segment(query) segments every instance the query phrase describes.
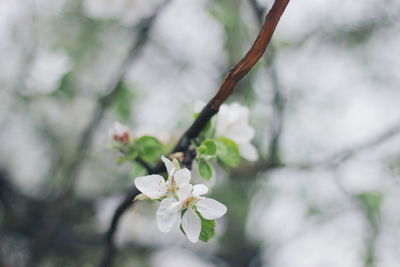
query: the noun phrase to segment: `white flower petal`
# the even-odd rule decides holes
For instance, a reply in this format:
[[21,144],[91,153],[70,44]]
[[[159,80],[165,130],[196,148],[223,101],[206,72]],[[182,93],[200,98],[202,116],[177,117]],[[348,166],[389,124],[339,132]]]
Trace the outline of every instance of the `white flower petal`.
[[223,216],[227,211],[227,207],[221,203],[213,199],[209,198],[203,198],[205,199],[201,199],[196,203],[196,207],[198,211],[202,216],[204,218],[210,220],[216,219]]
[[249,123],[247,121],[246,123],[240,122],[242,123],[237,123],[230,131],[226,136],[227,137],[233,140],[238,143],[241,143],[250,142],[253,138],[255,134],[255,130],[247,124]]
[[258,153],[254,145],[249,142],[241,144],[239,144],[240,154],[243,158],[249,161],[254,161],[258,160]]
[[166,167],[168,175],[168,177],[170,177],[174,174],[175,170],[175,168],[172,162],[172,161],[167,158],[163,156],[161,156],[161,158]]
[[188,184],[191,178],[191,173],[188,169],[184,168],[185,169],[181,169],[175,172],[173,176],[175,180],[176,185],[179,187],[184,186]]
[[139,191],[140,191],[145,195],[152,199],[157,199],[161,197],[165,194],[167,193],[167,187],[165,181],[163,177],[159,175],[150,175],[146,176],[141,176],[136,178],[134,182]]
[[190,184],[184,186],[179,188],[176,193],[178,197],[179,201],[183,202],[184,201],[187,199],[192,196],[192,190],[193,186]]
[[192,192],[193,196],[197,197],[205,194],[208,192],[208,187],[206,185],[202,184],[198,184],[193,186],[193,190]]
[[182,218],[182,227],[185,232],[185,233],[189,240],[190,241],[194,243],[198,241],[199,239],[200,234],[201,230],[201,221],[199,217],[192,209],[188,209],[184,214]]
[[156,214],[156,217],[157,225],[160,231],[165,233],[170,231],[177,222],[179,218],[180,203],[178,202],[173,198],[167,198],[163,200],[162,200]]
[[231,139],[237,143],[242,143],[249,142],[253,138],[255,133],[254,129],[250,126],[249,121],[249,111],[247,107],[243,106],[238,103],[234,103],[226,106],[226,104],[221,105],[220,110],[217,116],[216,135],[224,137]]

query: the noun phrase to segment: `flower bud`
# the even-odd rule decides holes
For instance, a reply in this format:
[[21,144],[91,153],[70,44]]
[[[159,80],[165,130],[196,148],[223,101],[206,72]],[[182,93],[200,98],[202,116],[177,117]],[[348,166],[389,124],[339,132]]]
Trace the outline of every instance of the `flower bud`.
[[118,122],[115,122],[113,126],[110,130],[110,135],[113,140],[118,142],[121,143],[126,144],[128,143],[130,138],[129,129],[128,127]]

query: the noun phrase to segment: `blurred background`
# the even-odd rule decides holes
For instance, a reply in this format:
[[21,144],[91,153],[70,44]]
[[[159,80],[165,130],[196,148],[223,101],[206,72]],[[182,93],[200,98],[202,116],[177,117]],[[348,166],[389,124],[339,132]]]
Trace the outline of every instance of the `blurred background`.
[[[148,134],[156,136],[171,147],[193,120],[193,106],[196,101],[207,101],[213,96],[230,67],[237,63],[253,42],[272,0],[72,0],[0,0],[0,266],[97,266],[103,252],[103,234],[117,205],[132,184],[136,166],[129,164],[118,165],[115,160],[118,154],[111,149],[108,130],[116,119],[130,127],[134,136]],[[217,224],[217,236],[208,243],[191,244],[179,231],[163,235],[157,230],[154,218],[157,204],[149,202],[138,202],[122,216],[116,237],[117,250],[114,266],[184,267],[245,266],[300,267],[398,267],[400,260],[400,2],[393,0],[338,1],[299,0],[290,2],[277,28],[271,44],[263,58],[239,85],[228,102],[237,101],[249,107],[260,159],[252,163],[246,162],[229,172],[219,169],[210,182],[214,186],[210,195],[228,206],[228,214]]]

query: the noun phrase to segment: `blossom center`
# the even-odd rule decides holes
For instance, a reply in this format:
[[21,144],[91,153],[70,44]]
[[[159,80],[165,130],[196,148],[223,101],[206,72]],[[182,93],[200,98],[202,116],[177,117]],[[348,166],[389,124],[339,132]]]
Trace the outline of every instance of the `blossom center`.
[[193,196],[188,198],[184,201],[183,206],[183,208],[187,208],[194,205],[194,204],[197,199],[197,198]]

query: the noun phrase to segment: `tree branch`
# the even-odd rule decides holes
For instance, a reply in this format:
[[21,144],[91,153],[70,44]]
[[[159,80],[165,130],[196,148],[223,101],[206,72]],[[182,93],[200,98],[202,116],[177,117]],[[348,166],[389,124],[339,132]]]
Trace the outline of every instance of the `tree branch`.
[[[180,139],[178,143],[173,150],[172,153],[179,152],[184,152],[190,144],[191,140],[197,137],[211,119],[218,111],[223,102],[233,93],[234,88],[241,79],[250,71],[263,55],[269,43],[277,25],[289,1],[290,0],[276,0],[267,15],[260,31],[255,41],[250,49],[244,57],[239,62],[239,63],[230,70],[216,94],[203,109],[190,127]],[[164,165],[160,161],[155,168],[155,172],[161,172],[165,170]]]
[[[264,53],[269,43],[277,25],[289,1],[290,0],[276,0],[270,11],[268,12],[261,30],[251,48],[239,63],[230,70],[216,94],[203,109],[197,118],[180,139],[171,153],[182,152],[187,152],[190,145],[191,140],[197,137],[211,119],[218,111],[223,102],[233,93],[234,88],[237,84],[255,65]],[[102,260],[98,267],[107,267],[111,266],[115,250],[113,240],[115,233],[117,229],[119,220],[124,212],[134,203],[133,200],[139,193],[136,188],[132,188],[128,193],[124,199],[119,205],[113,216],[112,221],[106,235],[106,245]],[[150,174],[159,173],[165,171],[164,165],[160,162],[148,173]]]
[[400,121],[399,121],[384,131],[364,142],[354,146],[336,152],[322,160],[314,162],[292,163],[283,163],[277,165],[270,161],[260,161],[243,166],[237,168],[233,170],[234,175],[239,176],[248,176],[255,175],[260,172],[266,171],[272,168],[286,168],[306,170],[318,168],[336,168],[358,154],[359,153],[369,149],[372,149],[394,138],[400,134]]

